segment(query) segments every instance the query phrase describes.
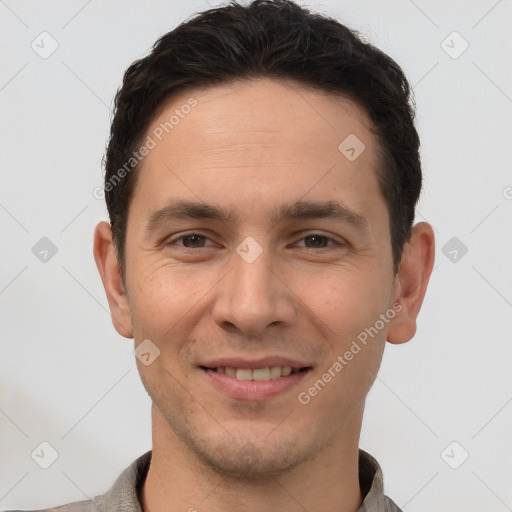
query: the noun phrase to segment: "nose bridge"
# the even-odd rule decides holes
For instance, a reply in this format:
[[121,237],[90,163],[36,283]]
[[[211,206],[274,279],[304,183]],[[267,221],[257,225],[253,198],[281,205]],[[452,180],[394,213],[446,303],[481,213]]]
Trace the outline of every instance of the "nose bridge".
[[272,263],[272,256],[270,252],[257,247],[252,240],[248,240],[246,244],[241,243],[232,259],[232,270],[227,275],[220,290],[214,309],[214,319],[220,325],[232,324],[245,334],[250,335],[256,335],[262,332],[268,325],[278,323],[287,324],[291,323],[295,314],[295,309],[288,290],[279,279]]

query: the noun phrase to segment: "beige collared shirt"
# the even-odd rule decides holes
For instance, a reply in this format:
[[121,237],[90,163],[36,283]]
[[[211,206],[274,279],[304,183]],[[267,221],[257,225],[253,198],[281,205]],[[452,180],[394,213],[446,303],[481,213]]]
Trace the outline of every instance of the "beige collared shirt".
[[[36,512],[143,512],[138,497],[139,490],[146,477],[151,459],[152,451],[150,450],[138,458],[122,472],[112,486],[105,494],[99,495],[91,500],[81,501],[42,510]],[[359,475],[361,491],[364,497],[363,502],[356,512],[402,512],[400,508],[390,499],[383,494],[383,478],[380,466],[372,456],[363,450],[359,450]],[[20,512],[18,511],[5,511],[9,512]]]

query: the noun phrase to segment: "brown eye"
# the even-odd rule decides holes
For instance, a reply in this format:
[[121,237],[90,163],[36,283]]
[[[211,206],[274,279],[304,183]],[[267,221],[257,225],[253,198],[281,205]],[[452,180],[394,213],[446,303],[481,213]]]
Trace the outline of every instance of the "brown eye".
[[[317,249],[323,249],[329,247],[339,246],[343,246],[344,244],[331,237],[318,233],[314,233],[305,236],[300,240],[299,245],[301,247]],[[305,242],[302,244],[303,240]]]
[[304,240],[310,240],[310,244],[306,243],[306,247],[317,248],[322,248],[327,246],[328,244],[329,238],[321,235],[310,235],[306,237],[304,237]]
[[203,247],[204,245],[205,237],[200,235],[188,235],[184,237],[183,238],[184,246],[187,247]]
[[177,245],[186,248],[202,248],[206,246],[205,243],[208,238],[202,235],[193,233],[188,235],[183,235],[168,242],[167,245]]

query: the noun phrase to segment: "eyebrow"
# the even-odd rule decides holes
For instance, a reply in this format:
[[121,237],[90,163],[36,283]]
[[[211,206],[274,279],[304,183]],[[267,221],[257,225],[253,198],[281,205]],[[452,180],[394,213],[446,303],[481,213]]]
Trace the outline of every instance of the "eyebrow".
[[[320,218],[336,220],[346,223],[363,230],[368,229],[368,221],[364,216],[335,201],[318,202],[308,201],[299,201],[292,204],[281,205],[270,213],[269,221],[272,225],[293,219],[315,219]],[[151,213],[146,221],[145,231],[147,235],[162,225],[172,220],[193,219],[203,219],[216,220],[228,223],[234,223],[239,216],[221,206],[211,205],[197,201],[179,200]]]

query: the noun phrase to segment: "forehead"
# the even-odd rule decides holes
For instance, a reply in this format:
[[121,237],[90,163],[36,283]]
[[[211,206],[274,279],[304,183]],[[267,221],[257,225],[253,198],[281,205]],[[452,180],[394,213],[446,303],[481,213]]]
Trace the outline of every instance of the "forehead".
[[[348,136],[358,134],[365,144],[373,145],[375,141],[369,130],[371,123],[362,108],[345,96],[331,93],[289,80],[280,80],[269,78],[258,78],[249,80],[234,80],[230,82],[180,93],[164,104],[159,114],[150,126],[148,133],[160,131],[159,139],[163,137],[170,144],[173,138],[176,145],[186,141],[188,146],[199,146],[203,154],[207,151],[221,149],[223,145],[230,145],[235,135],[239,143],[280,142],[309,151],[339,151],[338,144]],[[195,132],[195,139],[188,137],[191,131]],[[193,158],[194,154],[190,153],[188,157]],[[272,138],[279,135],[279,140]],[[192,102],[195,106],[189,107]]]
[[238,80],[224,84],[183,92],[168,101],[147,130],[146,136],[153,140],[154,146],[144,158],[140,166],[135,195],[141,194],[158,206],[168,200],[169,195],[186,195],[214,202],[214,198],[221,199],[224,204],[250,203],[260,197],[264,203],[276,205],[285,193],[294,193],[296,200],[308,194],[307,200],[339,193],[352,197],[346,198],[356,209],[368,200],[361,195],[379,194],[376,176],[378,166],[376,140],[370,129],[370,122],[362,109],[349,99],[289,81],[260,78],[246,81]]

